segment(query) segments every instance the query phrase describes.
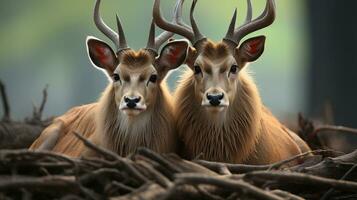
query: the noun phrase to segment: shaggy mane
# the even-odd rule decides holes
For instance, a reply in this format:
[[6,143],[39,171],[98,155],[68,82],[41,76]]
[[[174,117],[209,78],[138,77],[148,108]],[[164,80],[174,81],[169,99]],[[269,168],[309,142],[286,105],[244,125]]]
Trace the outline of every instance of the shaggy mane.
[[[237,83],[237,87],[234,100],[230,104],[225,113],[221,116],[214,118],[210,117],[201,105],[202,99],[196,93],[197,86],[192,71],[188,71],[184,74],[178,87],[175,93],[175,99],[178,135],[184,144],[183,155],[189,159],[193,159],[199,155],[201,159],[221,162],[253,164],[267,164],[276,162],[309,150],[309,148],[297,135],[286,128],[278,121],[262,103],[259,94],[258,90],[253,80],[247,71],[244,68],[239,74]],[[207,42],[206,48],[208,54],[213,55],[224,52],[225,46],[220,44],[216,45]]]
[[174,127],[171,100],[165,85],[161,86],[156,95],[157,100],[150,110],[144,111],[147,113],[142,113],[139,118],[132,122],[129,122],[126,116],[119,111],[115,103],[114,88],[110,85],[109,85],[99,101],[96,123],[97,129],[95,134],[99,137],[100,145],[117,153],[122,156],[126,156],[130,153],[134,152],[138,147],[143,146],[162,153],[174,152],[176,147],[176,137],[173,130]]
[[202,49],[202,55],[206,57],[213,58],[223,57],[229,55],[230,51],[230,47],[226,44],[222,42],[218,43],[214,43],[214,42],[208,40],[207,42],[203,44]]
[[120,62],[128,66],[138,67],[143,66],[151,62],[152,62],[152,56],[148,51],[144,50],[135,51],[133,50],[126,50],[128,51],[124,51],[120,56]]

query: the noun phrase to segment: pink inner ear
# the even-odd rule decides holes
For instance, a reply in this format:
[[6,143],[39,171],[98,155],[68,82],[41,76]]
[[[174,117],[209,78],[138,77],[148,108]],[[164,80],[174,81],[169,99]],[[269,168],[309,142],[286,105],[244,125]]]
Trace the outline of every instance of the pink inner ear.
[[100,62],[101,63],[107,66],[110,64],[109,57],[108,53],[111,53],[107,51],[109,50],[102,46],[97,45],[99,46],[95,46],[95,51],[97,55],[97,58]]
[[247,49],[249,53],[253,55],[257,53],[260,49],[261,40],[259,39],[255,39],[250,41],[249,41],[248,45],[248,49]]
[[168,56],[170,63],[174,63],[178,61],[177,60],[179,56],[180,51],[179,48],[174,48],[170,47],[169,50]]

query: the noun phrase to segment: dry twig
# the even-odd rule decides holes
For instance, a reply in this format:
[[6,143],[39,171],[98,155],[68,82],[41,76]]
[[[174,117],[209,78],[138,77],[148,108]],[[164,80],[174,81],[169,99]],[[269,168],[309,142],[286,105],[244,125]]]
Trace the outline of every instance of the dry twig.
[[[213,169],[225,163],[215,163],[204,161],[194,163],[169,155],[160,155],[147,149],[142,149],[130,158],[123,158],[91,143],[77,134],[85,142],[87,146],[103,156],[102,158],[87,158],[75,159],[49,152],[38,152],[23,150],[0,150],[0,196],[5,198],[15,198],[38,199],[39,197],[63,199],[101,199],[105,198],[118,199],[136,199],[141,198],[154,199],[232,199],[248,197],[252,199],[314,199],[322,197],[327,189],[333,188],[335,192],[329,192],[328,197],[337,197],[357,195],[357,182],[351,181],[357,178],[348,166],[357,165],[357,151],[343,156],[321,160],[318,164],[312,162],[292,167],[286,167],[284,171],[278,170],[267,170],[271,168],[280,169],[281,162],[270,165],[263,170],[261,169],[251,171],[253,166],[225,164],[228,169],[237,166],[241,169],[250,169],[248,173],[227,175],[219,175],[210,171],[205,166]],[[345,167],[340,171],[349,176],[349,181],[321,177],[313,174],[322,171],[332,173],[336,170],[333,166],[325,163],[331,161]],[[303,170],[298,167],[306,169],[309,174],[293,172]],[[308,170],[310,168],[319,170]]]
[[10,107],[8,101],[8,99],[5,86],[1,80],[0,81],[0,92],[3,105],[4,115],[2,119],[2,121],[6,122],[10,122],[11,121],[10,112]]

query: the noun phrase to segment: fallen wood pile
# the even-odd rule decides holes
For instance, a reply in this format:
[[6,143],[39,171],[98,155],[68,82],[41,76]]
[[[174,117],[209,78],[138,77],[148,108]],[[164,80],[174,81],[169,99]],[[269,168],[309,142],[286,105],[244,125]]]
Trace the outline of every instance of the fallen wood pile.
[[0,97],[2,101],[3,108],[4,114],[0,121],[0,149],[9,149],[28,148],[33,142],[40,134],[45,127],[49,125],[52,120],[52,117],[44,120],[42,119],[42,115],[47,99],[47,86],[44,88],[42,101],[40,106],[38,107],[34,105],[33,110],[33,116],[29,117],[22,121],[14,121],[11,117],[10,106],[5,86],[0,79]]
[[[251,199],[337,199],[357,199],[357,150],[349,154],[335,156],[339,153],[326,150],[315,150],[313,156],[305,154],[299,155],[287,160],[272,164],[259,166],[236,164],[228,164],[198,160],[190,161],[184,160],[172,154],[164,155],[157,154],[147,149],[140,149],[134,154],[126,158],[121,157],[116,154],[94,145],[77,134],[80,139],[89,147],[98,152],[103,157],[99,158],[89,158],[73,159],[50,152],[35,152],[24,150],[0,150],[0,199],[110,199],[114,200],[125,199]],[[292,167],[288,167],[290,162],[299,160],[300,164]]]

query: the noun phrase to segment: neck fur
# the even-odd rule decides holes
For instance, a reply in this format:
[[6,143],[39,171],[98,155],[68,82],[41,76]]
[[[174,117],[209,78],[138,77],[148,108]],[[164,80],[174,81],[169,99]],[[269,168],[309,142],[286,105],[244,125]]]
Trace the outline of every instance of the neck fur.
[[195,88],[192,73],[186,77],[182,83],[182,89],[176,93],[176,98],[180,100],[175,104],[181,109],[177,110],[179,135],[187,145],[188,151],[194,152],[195,156],[203,152],[203,159],[230,162],[241,162],[245,160],[254,149],[256,143],[259,135],[261,113],[260,115],[262,105],[258,91],[253,81],[246,71],[242,70],[239,76],[239,81],[235,99],[230,105],[227,110],[217,116],[213,117],[207,113],[201,105],[201,100],[196,97],[194,92]]
[[[152,107],[135,117],[129,117],[120,111],[116,105],[114,95],[114,90],[110,84],[104,92],[99,102],[97,121],[98,130],[104,130],[101,132],[99,131],[98,135],[101,135],[101,141],[103,142],[103,146],[117,153],[122,156],[125,156],[136,151],[138,147],[142,146],[150,148],[156,151],[160,151],[162,146],[161,142],[165,142],[165,138],[160,141],[157,140],[157,136],[154,134],[159,134],[156,130],[155,126],[159,126],[162,122],[168,119],[163,119],[167,114],[165,111],[165,102],[163,102],[162,92],[161,89],[157,90],[157,99],[155,103]],[[167,130],[165,127],[161,128],[168,132],[171,130]]]

